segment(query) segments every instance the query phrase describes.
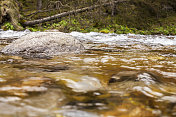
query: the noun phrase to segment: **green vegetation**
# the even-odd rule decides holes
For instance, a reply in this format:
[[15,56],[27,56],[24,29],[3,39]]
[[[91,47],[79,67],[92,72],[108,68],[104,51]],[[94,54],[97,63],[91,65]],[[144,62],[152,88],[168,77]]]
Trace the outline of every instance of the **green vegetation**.
[[[85,24],[83,25],[77,20],[73,18],[70,19],[70,20],[66,18],[65,20],[61,20],[60,22],[54,23],[47,23],[40,26],[28,27],[27,28],[32,31],[43,31],[47,30],[56,29],[63,32],[68,32],[77,31],[85,33],[89,32],[93,32],[110,33],[125,34],[132,33],[136,34],[151,35],[161,34],[168,35],[176,35],[176,26],[157,27],[156,27],[149,30],[140,30],[136,28],[129,28],[129,27],[116,24],[104,25],[100,26],[96,26],[92,23],[89,20],[85,21],[86,19],[84,20]],[[87,22],[87,26],[86,24]]]
[[[116,14],[112,15],[112,6],[101,7],[93,10],[57,19],[53,21],[47,22],[41,24],[25,27],[26,28],[32,31],[44,31],[50,29],[58,29],[59,31],[66,32],[76,31],[83,32],[92,32],[90,31],[105,33],[112,33],[125,34],[129,33],[142,34],[157,34],[172,35],[176,35],[176,4],[175,0],[154,0],[156,1],[150,0],[129,0],[126,2],[118,3],[115,8],[115,13]],[[45,11],[47,12],[37,12],[36,3],[37,5],[37,0],[19,0],[20,4],[22,4],[22,10],[19,11],[23,17],[20,21],[21,24],[26,21],[38,19],[54,15],[60,13],[89,6],[97,4],[104,4],[99,2],[96,0],[60,0],[61,3],[58,9],[57,7],[51,5],[49,0],[43,0],[43,5],[41,10]],[[16,27],[12,28],[8,23],[0,24],[2,29],[16,29]],[[57,9],[55,10],[47,10],[49,9]],[[58,0],[51,0],[56,2]],[[105,0],[110,2],[112,0]]]
[[14,30],[14,26],[10,23],[9,22],[5,23],[2,27],[2,29],[7,30]]

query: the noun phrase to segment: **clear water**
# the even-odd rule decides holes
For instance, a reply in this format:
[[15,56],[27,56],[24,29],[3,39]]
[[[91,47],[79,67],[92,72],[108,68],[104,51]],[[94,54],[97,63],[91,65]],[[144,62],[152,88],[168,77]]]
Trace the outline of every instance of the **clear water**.
[[[52,59],[28,59],[15,56],[0,55],[0,117],[158,117],[172,117],[176,116],[176,36],[149,36],[131,34],[125,35],[110,34],[94,33],[96,32],[86,33],[72,32],[70,34],[80,40],[88,50],[84,53],[79,55],[71,55],[55,57]],[[118,74],[126,75],[132,72],[144,72],[137,76],[143,80],[138,81],[132,80],[127,80],[114,83],[109,83],[109,80],[114,76],[118,76]],[[13,39],[32,32],[26,31],[22,32],[6,31],[0,31],[0,36],[1,42],[8,39]],[[159,82],[153,80],[148,73],[149,72],[158,77]],[[7,43],[1,43],[1,48],[8,44],[8,40]]]

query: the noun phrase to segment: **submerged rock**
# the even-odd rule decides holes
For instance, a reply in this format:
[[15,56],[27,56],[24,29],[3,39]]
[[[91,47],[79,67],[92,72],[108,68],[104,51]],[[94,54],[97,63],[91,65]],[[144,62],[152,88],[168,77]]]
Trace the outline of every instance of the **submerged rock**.
[[138,103],[137,103],[134,101],[128,102],[130,101],[127,100],[123,101],[119,106],[118,104],[115,108],[114,106],[114,109],[110,109],[107,111],[102,112],[104,113],[104,117],[157,117],[161,114],[160,113],[156,113],[154,110],[147,108],[145,108],[142,104]]
[[0,87],[0,92],[1,94],[5,94],[11,96],[25,97],[30,96],[30,93],[43,93],[47,91],[48,91],[49,87],[55,86],[54,81],[52,79],[39,77],[28,77],[30,78],[26,78],[21,80],[15,80],[17,81],[12,83],[10,82],[7,84]]
[[109,83],[121,82],[126,81],[141,81],[148,85],[151,84],[153,84],[157,82],[160,82],[157,76],[152,73],[139,71],[124,71],[120,72],[114,75],[110,78]]
[[13,55],[18,55],[26,57],[43,58],[60,55],[74,53],[79,53],[83,51],[84,50],[84,46],[80,43],[81,42],[70,35],[65,33],[59,32],[36,32],[34,33],[30,33],[27,35],[23,36],[20,38],[16,40],[4,48],[3,48],[1,52],[4,54]]
[[64,105],[65,101],[65,96],[61,90],[57,88],[58,89],[52,88],[54,89],[50,89],[46,92],[39,94],[41,95],[36,96],[34,95],[29,98],[24,98],[26,99],[12,96],[14,97],[7,96],[9,97],[0,97],[0,117],[56,117],[56,115],[55,111],[59,106]]
[[97,79],[93,77],[85,76],[81,76],[83,77],[72,79],[61,79],[61,81],[65,81],[63,83],[68,87],[72,89],[74,92],[85,93],[90,91],[94,91],[98,90],[102,88],[101,82]]
[[38,72],[56,72],[66,70],[70,69],[69,68],[69,67],[65,65],[22,65],[24,66],[18,65],[14,65],[13,68],[24,69],[29,71]]

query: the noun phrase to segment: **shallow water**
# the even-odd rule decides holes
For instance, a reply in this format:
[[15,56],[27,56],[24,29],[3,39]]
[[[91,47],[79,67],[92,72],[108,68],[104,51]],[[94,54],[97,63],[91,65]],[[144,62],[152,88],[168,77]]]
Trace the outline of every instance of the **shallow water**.
[[[172,117],[176,116],[176,36],[147,36],[130,34],[126,35],[108,34],[94,33],[96,32],[86,33],[72,32],[71,35],[74,36],[83,43],[87,50],[86,52],[80,55],[68,55],[52,58],[54,59],[32,59],[15,56],[0,55],[0,117],[158,117]],[[4,45],[4,40],[17,38],[31,32],[27,31],[23,32],[4,31],[0,31],[0,37],[3,41],[0,47],[3,47],[9,43],[7,40]],[[114,82],[108,82],[113,78],[123,78]]]

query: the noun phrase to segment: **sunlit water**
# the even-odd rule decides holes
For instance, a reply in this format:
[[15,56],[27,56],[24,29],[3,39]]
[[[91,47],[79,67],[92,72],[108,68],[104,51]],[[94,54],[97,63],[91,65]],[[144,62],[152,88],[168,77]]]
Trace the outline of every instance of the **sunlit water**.
[[[86,52],[82,54],[62,56],[51,59],[30,59],[14,56],[0,55],[0,117],[158,117],[172,117],[176,116],[176,36],[147,36],[130,34],[126,35],[108,34],[97,33],[93,32],[89,33],[84,33],[72,32],[71,35],[77,38],[83,43],[87,50]],[[22,32],[6,31],[0,31],[1,47],[2,48],[13,40],[31,32],[27,31]],[[126,75],[134,72],[135,71],[142,73],[137,75],[138,80],[124,80],[113,83],[109,83],[109,81],[113,76]],[[157,81],[152,80],[152,75],[147,73],[152,73],[157,77]]]

